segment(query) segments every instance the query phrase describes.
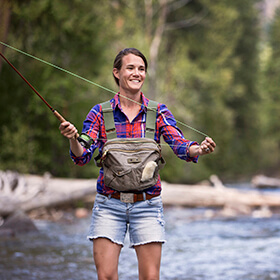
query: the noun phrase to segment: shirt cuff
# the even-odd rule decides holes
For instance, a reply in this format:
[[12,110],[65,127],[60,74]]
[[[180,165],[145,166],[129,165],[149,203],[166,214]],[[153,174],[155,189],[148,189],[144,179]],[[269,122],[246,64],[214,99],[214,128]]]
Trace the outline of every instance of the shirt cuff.
[[186,153],[187,157],[187,161],[191,161],[195,163],[199,162],[198,161],[199,156],[191,157],[189,151],[190,147],[194,145],[198,145],[199,147],[199,143],[195,141],[190,141],[188,145],[187,146]]
[[87,151],[84,147],[83,150],[84,148],[83,155],[79,157],[75,156],[75,155],[71,150],[71,149],[69,150],[70,156],[73,162],[78,165],[84,165],[86,162],[86,157]]

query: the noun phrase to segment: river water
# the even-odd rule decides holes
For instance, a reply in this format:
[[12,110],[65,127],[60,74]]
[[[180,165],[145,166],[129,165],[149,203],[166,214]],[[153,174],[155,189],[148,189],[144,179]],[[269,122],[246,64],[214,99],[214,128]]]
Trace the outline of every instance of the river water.
[[[161,280],[243,280],[258,279],[263,280],[280,279],[280,230],[279,215],[275,214],[269,218],[263,218],[241,217],[232,219],[218,218],[213,219],[201,218],[207,210],[203,209],[171,208],[165,208],[166,232],[167,243],[163,245]],[[21,237],[7,238],[0,239],[0,280],[54,280],[58,279],[69,280],[82,280],[97,279],[92,256],[92,247],[90,242],[85,239],[90,221],[90,217],[82,219],[76,219],[70,223],[63,222],[35,221],[39,234],[26,235]],[[119,269],[119,280],[138,279],[137,260],[133,249],[128,248],[128,239],[121,253]]]

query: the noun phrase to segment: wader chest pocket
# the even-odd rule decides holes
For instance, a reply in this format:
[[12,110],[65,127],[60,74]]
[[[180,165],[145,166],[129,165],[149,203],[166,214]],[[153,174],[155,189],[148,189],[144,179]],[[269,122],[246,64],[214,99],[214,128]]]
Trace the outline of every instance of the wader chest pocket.
[[161,154],[160,146],[152,139],[146,138],[115,138],[107,141],[104,145],[103,150],[103,154],[101,158],[101,163],[103,167],[104,181],[106,186],[121,192],[124,191],[141,191],[155,185],[158,179],[158,171],[165,164]]

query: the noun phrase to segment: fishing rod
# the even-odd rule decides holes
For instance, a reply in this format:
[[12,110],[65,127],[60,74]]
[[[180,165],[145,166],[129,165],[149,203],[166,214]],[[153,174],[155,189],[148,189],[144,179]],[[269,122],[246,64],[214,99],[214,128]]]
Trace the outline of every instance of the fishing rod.
[[[116,94],[116,92],[103,86],[96,83],[87,79],[67,70],[60,67],[44,60],[34,56],[21,50],[7,44],[1,41],[0,40],[0,44],[1,44],[11,49],[34,59],[48,65],[66,73],[84,81],[100,88],[111,93]],[[94,141],[89,139],[87,134],[82,133],[80,136],[80,142],[84,147],[89,148],[91,142],[92,144],[93,142]],[[197,133],[203,136],[208,137],[210,137],[208,135],[201,131],[187,124],[176,119],[175,119],[177,123],[192,130]],[[141,106],[142,104],[137,102],[134,100],[124,95],[119,94],[119,96],[121,96]],[[163,112],[160,114],[164,116]]]
[[[28,81],[13,65],[0,51],[0,55],[13,69],[28,85],[47,106],[53,113],[55,116],[61,123],[66,121],[64,117],[60,114],[59,114],[57,110],[56,110],[52,107],[50,105],[39,93]],[[77,139],[81,144],[83,146],[87,148],[89,148],[93,141],[93,139],[89,138],[90,137],[85,134],[83,134],[80,136],[77,132],[75,135],[75,139]]]
[[[109,92],[116,94],[116,92],[103,86],[96,83],[78,75],[51,63],[34,56],[14,47],[7,44],[1,41],[0,40],[0,44],[1,44],[7,47],[25,55],[46,64],[57,69],[73,76],[84,81],[100,88]],[[85,133],[81,133],[81,136],[77,133],[75,137],[79,142],[81,145],[87,149],[89,149],[91,145],[96,139],[92,139],[90,136]],[[53,112],[58,119],[62,122],[66,120],[44,100],[38,93],[30,84],[8,61],[0,52],[1,55],[11,66],[25,81],[35,92],[44,102]],[[177,123],[188,128],[201,135],[206,137],[210,137],[208,135],[201,131],[185,123],[175,119]],[[140,105],[141,106],[142,104],[124,95],[119,94],[119,97],[120,96]],[[164,118],[164,113],[160,112],[160,113]],[[154,109],[151,109],[156,112],[158,112]]]

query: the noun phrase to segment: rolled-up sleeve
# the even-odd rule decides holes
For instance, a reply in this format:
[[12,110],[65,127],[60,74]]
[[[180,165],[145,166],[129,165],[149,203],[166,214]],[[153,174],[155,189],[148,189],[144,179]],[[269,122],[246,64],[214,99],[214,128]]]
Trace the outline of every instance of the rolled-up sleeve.
[[86,164],[91,160],[93,153],[95,149],[95,147],[93,151],[92,150],[93,147],[89,148],[91,149],[85,149],[84,147],[84,151],[82,156],[78,157],[73,154],[71,150],[70,151],[70,156],[73,162],[77,165],[82,166]]
[[[95,105],[90,111],[87,116],[84,122],[83,121],[83,126],[82,133],[84,133],[88,135],[93,139],[93,143],[89,149],[83,148],[83,152],[82,156],[78,157],[73,154],[71,150],[70,151],[70,156],[73,162],[77,165],[82,166],[88,163],[91,159],[93,154],[97,147],[100,151],[101,150],[104,144],[104,140],[106,137],[106,133],[102,138],[101,134],[105,134],[103,133],[100,134],[101,128],[101,123],[102,117],[101,106],[99,105]],[[103,128],[103,129],[105,133],[105,128]]]
[[195,141],[191,141],[186,139],[181,131],[177,126],[175,118],[172,114],[164,104],[160,104],[159,107],[160,112],[159,112],[157,120],[157,124],[159,133],[158,138],[162,135],[164,140],[171,148],[177,157],[188,162],[192,162],[196,163],[198,160],[198,156],[194,157],[190,157],[189,150],[192,145],[200,145]]

